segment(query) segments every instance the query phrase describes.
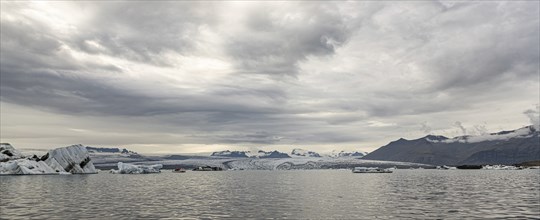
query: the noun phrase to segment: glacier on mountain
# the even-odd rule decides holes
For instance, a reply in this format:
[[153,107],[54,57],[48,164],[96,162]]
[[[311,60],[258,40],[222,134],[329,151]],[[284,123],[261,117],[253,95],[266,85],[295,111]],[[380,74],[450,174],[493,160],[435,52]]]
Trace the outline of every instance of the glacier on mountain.
[[227,151],[222,151],[214,152],[210,155],[212,156],[223,157],[237,157],[246,158],[250,156],[246,155],[250,153],[249,151],[233,151],[225,150]]
[[[318,158],[314,157],[273,158],[222,158],[208,157],[206,158],[195,158],[176,160],[166,160],[137,162],[146,166],[158,163],[162,164],[164,169],[169,169],[182,168],[189,169],[206,166],[219,167],[225,170],[231,169],[234,170],[286,170],[309,169],[348,169],[359,166],[388,168],[392,167],[405,168],[416,167],[433,168],[433,166],[425,164],[402,162],[388,161],[366,160],[360,159],[353,157],[343,157],[339,158],[323,157]],[[117,164],[109,163],[96,165],[99,167],[109,168]],[[120,172],[115,169],[114,173]]]
[[294,148],[290,154],[280,152],[276,150],[272,151],[268,151],[258,150],[257,152],[245,151],[231,151],[229,150],[221,151],[212,152],[211,157],[241,158],[258,158],[262,159],[267,158],[295,158],[310,157],[314,158],[327,157],[335,158],[344,157],[362,157],[368,154],[366,152],[352,151],[337,151],[335,150],[330,153],[326,154],[322,154],[312,151],[302,149],[298,148]]
[[343,151],[343,150],[338,152],[337,150],[333,150],[328,156],[336,158],[343,157],[362,157],[368,154],[367,152],[349,151]]
[[254,153],[250,151],[231,151],[228,150],[224,151],[220,151],[214,152],[210,155],[213,157],[217,157],[238,158],[290,158],[290,156],[286,153],[280,152],[276,150],[272,151],[266,151],[260,150]]

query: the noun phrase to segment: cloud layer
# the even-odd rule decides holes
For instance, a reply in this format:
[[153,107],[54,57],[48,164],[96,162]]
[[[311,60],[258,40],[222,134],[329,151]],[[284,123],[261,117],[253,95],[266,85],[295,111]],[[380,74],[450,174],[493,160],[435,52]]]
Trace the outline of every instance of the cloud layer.
[[227,148],[265,147],[287,150],[299,145],[312,150],[354,149],[368,151],[400,137],[416,137],[425,133],[460,135],[464,129],[490,131],[516,128],[529,123],[523,112],[533,108],[540,98],[540,30],[538,2],[359,2],[151,2],[81,2],[1,2],[1,56],[0,60],[1,136],[3,142],[32,147],[42,147],[78,143],[93,145],[127,145],[144,152],[205,151]]

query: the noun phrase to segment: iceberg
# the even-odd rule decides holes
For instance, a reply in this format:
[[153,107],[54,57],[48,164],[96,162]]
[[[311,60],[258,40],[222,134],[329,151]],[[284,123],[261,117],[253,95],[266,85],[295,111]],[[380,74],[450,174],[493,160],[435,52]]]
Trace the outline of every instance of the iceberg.
[[0,163],[0,174],[22,175],[41,174],[65,174],[68,172],[63,172],[57,171],[48,166],[44,161],[36,161],[28,159],[17,159],[9,161]]
[[50,150],[48,153],[41,157],[35,155],[32,157],[26,157],[9,144],[1,144],[0,151],[2,155],[0,161],[0,175],[20,175],[43,174],[81,174],[98,173],[88,155],[86,148],[81,145],[76,145]]
[[63,170],[70,173],[76,174],[93,173],[97,173],[97,172],[88,154],[87,150],[84,146],[79,144],[80,145],[74,145],[62,148],[58,148],[50,151],[44,156],[42,158],[50,167],[56,170]]
[[17,159],[24,158],[24,155],[13,147],[13,146],[8,143],[1,143],[0,146],[0,162],[4,162]]
[[163,166],[162,164],[148,165],[139,165],[127,164],[122,162],[118,162],[118,170],[111,170],[111,173],[118,174],[145,174],[154,173],[158,173],[162,172],[160,170]]

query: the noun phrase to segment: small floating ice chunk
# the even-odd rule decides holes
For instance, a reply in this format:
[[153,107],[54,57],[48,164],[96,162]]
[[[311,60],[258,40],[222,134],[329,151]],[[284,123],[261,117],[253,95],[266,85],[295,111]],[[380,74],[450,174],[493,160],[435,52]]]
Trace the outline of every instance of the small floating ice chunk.
[[109,172],[116,174],[141,174],[156,173],[160,173],[160,169],[164,166],[162,164],[148,165],[141,165],[127,164],[122,162],[118,162],[118,170],[112,170]]

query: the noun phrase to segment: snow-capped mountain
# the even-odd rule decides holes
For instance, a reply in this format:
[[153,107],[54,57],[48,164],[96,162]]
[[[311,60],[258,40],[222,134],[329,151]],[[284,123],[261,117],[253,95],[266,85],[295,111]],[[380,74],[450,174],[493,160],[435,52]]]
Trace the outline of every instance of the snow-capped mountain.
[[241,158],[287,158],[294,157],[292,158],[307,157],[319,158],[326,157],[334,158],[345,157],[355,157],[359,158],[368,154],[366,152],[354,151],[337,151],[335,150],[328,154],[320,154],[316,152],[302,149],[298,148],[294,148],[290,154],[280,152],[276,150],[272,151],[266,151],[260,150],[256,152],[246,151],[231,151],[229,150],[213,152],[211,155],[213,157]]
[[290,158],[290,156],[286,153],[280,152],[276,150],[272,151],[268,151],[268,152],[260,150],[257,153],[257,157],[260,158]]
[[336,158],[341,157],[362,157],[368,154],[366,153],[368,152],[350,151],[338,151],[334,150],[327,156]]
[[249,155],[249,151],[233,151],[225,150],[227,151],[223,151],[213,152],[211,155],[211,156],[224,157],[244,158],[250,157],[246,154],[248,153]]
[[473,136],[472,135],[460,136],[452,138],[448,138],[443,136],[439,136],[429,135],[423,138],[429,141],[435,143],[441,142],[444,143],[453,143],[457,142],[466,143],[475,143],[487,141],[504,141],[508,140],[512,138],[528,138],[533,136],[537,130],[532,126],[528,126],[510,131],[501,131],[501,132],[485,134]]
[[96,147],[86,146],[87,151],[91,153],[114,153],[131,154],[137,154],[136,152],[128,150],[124,148],[123,149],[117,148],[106,148]]
[[130,150],[117,148],[108,148],[96,147],[86,146],[87,151],[94,162],[101,163],[112,161],[121,162],[136,162],[145,161],[149,159],[141,155],[136,152]]
[[219,157],[242,158],[290,158],[290,156],[286,153],[280,152],[276,150],[274,151],[268,151],[259,150],[258,152],[254,153],[250,151],[231,151],[228,150],[224,151],[213,152],[210,156]]
[[295,149],[293,149],[290,155],[293,156],[310,157],[320,157],[322,156],[318,153],[311,151],[301,149],[297,148]]
[[534,126],[528,126],[519,129],[475,136],[462,136],[451,138],[440,136],[429,135],[415,140],[408,140],[401,138],[382,147],[367,155],[364,159],[374,160],[399,161],[439,165],[485,164],[503,164],[510,165],[530,161],[535,161],[540,160],[539,132]]

